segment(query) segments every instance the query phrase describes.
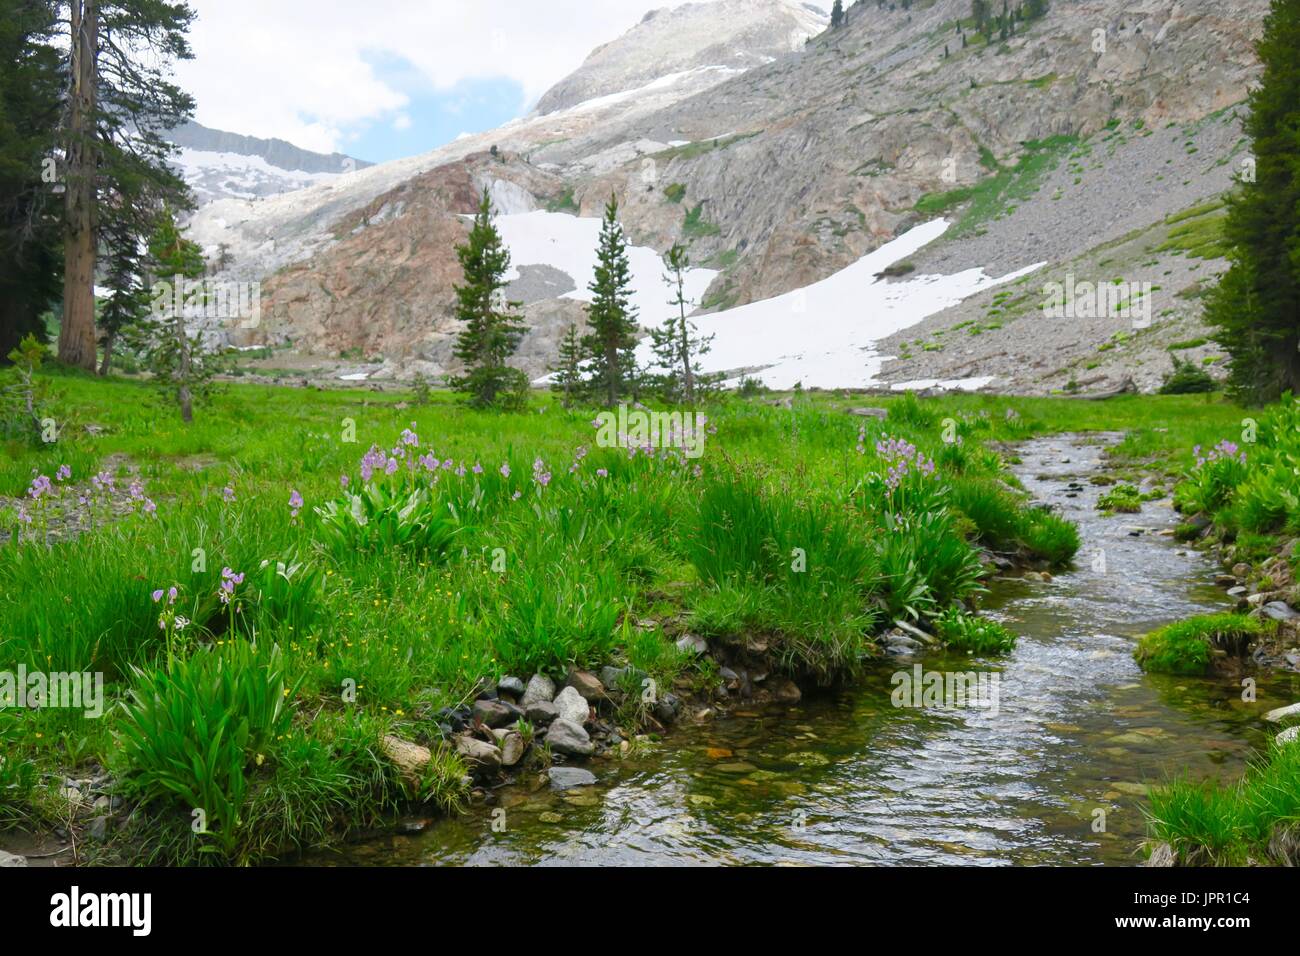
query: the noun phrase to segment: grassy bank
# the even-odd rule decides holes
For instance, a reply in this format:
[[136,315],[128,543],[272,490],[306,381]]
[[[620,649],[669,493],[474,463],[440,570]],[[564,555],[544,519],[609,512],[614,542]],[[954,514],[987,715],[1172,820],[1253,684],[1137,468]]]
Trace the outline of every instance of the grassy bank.
[[[1300,543],[1300,403],[1288,398],[1266,412],[1248,415],[1239,426],[1194,446],[1174,501],[1186,519],[1179,529],[1180,536],[1216,549],[1221,560],[1252,597],[1251,616],[1221,615],[1176,624],[1146,638],[1138,654],[1146,667],[1173,673],[1204,673],[1215,647],[1241,656],[1248,641],[1266,639],[1279,632],[1278,624],[1261,613],[1266,602],[1300,605]],[[1293,865],[1300,861],[1295,834],[1300,797],[1300,748],[1293,743],[1272,747],[1238,783],[1224,787],[1182,779],[1152,791],[1152,836],[1174,848],[1181,862],[1238,865],[1248,862]]]
[[[139,807],[108,849],[138,860],[249,862],[340,838],[413,802],[450,810],[465,796],[465,768],[445,744],[441,713],[472,698],[481,680],[611,663],[630,664],[666,687],[706,686],[715,675],[673,645],[683,631],[728,644],[761,636],[778,668],[805,683],[846,679],[875,652],[874,637],[902,618],[996,651],[1006,639],[960,622],[980,593],[982,546],[1050,566],[1068,562],[1079,544],[1073,528],[1017,495],[996,449],[1036,434],[1077,429],[1131,429],[1121,452],[1130,463],[1172,462],[1191,445],[1240,420],[1241,412],[1209,397],[1120,399],[1107,403],[958,396],[932,400],[887,397],[887,420],[844,413],[867,400],[823,394],[793,396],[789,408],[763,397],[721,399],[709,407],[703,457],[597,445],[592,410],[566,411],[545,394],[511,417],[475,412],[440,394],[423,406],[400,394],[232,386],[185,427],[139,383],[54,375],[51,413],[63,427],[59,442],[40,448],[9,442],[0,471],[0,525],[10,532],[0,552],[0,668],[103,673],[110,705],[102,719],[55,708],[0,710],[0,825],[38,825],[67,817],[61,777],[111,772],[114,793]],[[429,745],[436,757],[420,780],[403,779],[379,750],[386,732]]]

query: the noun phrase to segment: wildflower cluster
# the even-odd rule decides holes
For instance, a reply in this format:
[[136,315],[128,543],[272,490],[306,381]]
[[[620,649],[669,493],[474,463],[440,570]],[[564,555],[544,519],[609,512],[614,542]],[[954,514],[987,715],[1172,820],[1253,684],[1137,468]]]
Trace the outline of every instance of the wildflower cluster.
[[888,486],[891,491],[897,488],[908,475],[915,473],[927,477],[932,476],[935,471],[935,463],[916,448],[916,446],[906,440],[885,436],[875,444],[876,455],[888,466],[885,477]]
[[1202,456],[1202,446],[1196,445],[1193,450],[1197,469],[1203,468],[1221,460],[1235,460],[1244,465],[1248,462],[1245,450],[1240,450],[1237,444],[1226,439],[1221,441],[1206,454]]
[[224,567],[221,574],[222,580],[218,592],[218,596],[223,605],[229,605],[235,597],[236,587],[244,582],[245,577],[243,573],[236,574],[228,567]]

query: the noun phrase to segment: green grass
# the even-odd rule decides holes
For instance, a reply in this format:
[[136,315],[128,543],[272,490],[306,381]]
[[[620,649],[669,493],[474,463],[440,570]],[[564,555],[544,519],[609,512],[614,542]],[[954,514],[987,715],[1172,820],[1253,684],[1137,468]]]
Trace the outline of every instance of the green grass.
[[1041,181],[1078,142],[1076,137],[1060,135],[1040,141],[1030,141],[1023,144],[1024,152],[1020,160],[1012,167],[995,166],[995,172],[978,183],[941,193],[924,195],[915,204],[916,211],[927,216],[940,216],[961,207],[966,207],[959,220],[950,231],[949,236],[957,237],[973,232],[982,224],[997,217],[1014,208],[1015,204],[1031,197],[1037,190]]
[[1120,485],[1100,496],[1096,506],[1099,511],[1115,513],[1134,514],[1141,512],[1142,493],[1138,487],[1130,485]]
[[952,609],[935,621],[939,637],[948,648],[966,653],[982,655],[1005,654],[1014,649],[1018,637],[996,621],[971,615]]
[[1266,634],[1266,626],[1257,619],[1235,614],[1216,614],[1196,617],[1168,625],[1143,637],[1135,650],[1135,658],[1143,669],[1150,672],[1183,675],[1204,675],[1209,669],[1215,649],[1241,657],[1250,641]]
[[1209,259],[1221,258],[1227,254],[1228,248],[1224,234],[1224,224],[1226,220],[1226,208],[1221,200],[1213,200],[1168,217],[1164,220],[1170,228],[1166,237],[1155,249],[1159,252],[1172,252],[1185,255],[1190,258]]
[[1294,866],[1300,863],[1300,841],[1297,837],[1297,823],[1300,819],[1300,748],[1295,743],[1271,747],[1269,753],[1256,761],[1237,783],[1225,786],[1182,778],[1150,791],[1149,830],[1154,840],[1171,845],[1182,865],[1242,866],[1252,862],[1257,865]]
[[703,203],[689,209],[686,213],[683,225],[683,236],[692,239],[706,238],[720,234],[720,229],[717,225],[707,221],[703,217]]
[[[862,399],[805,391],[787,409],[726,395],[706,407],[713,426],[702,460],[686,463],[596,446],[591,409],[564,410],[549,395],[534,394],[526,411],[503,415],[472,410],[444,392],[412,405],[412,395],[233,385],[200,406],[188,428],[140,382],[50,372],[49,412],[66,426],[53,447],[5,441],[0,464],[0,521],[8,534],[33,475],[71,465],[70,489],[34,508],[23,542],[0,539],[0,666],[103,672],[112,707],[100,721],[57,709],[0,714],[0,826],[44,818],[58,776],[111,765],[144,802],[112,851],[133,862],[255,861],[339,839],[414,800],[453,808],[463,795],[459,762],[442,752],[437,712],[467,700],[482,680],[612,662],[640,668],[660,683],[707,680],[707,667],[682,658],[672,644],[683,628],[727,641],[763,635],[785,674],[826,682],[849,679],[876,651],[875,638],[898,618],[929,622],[981,590],[980,545],[1016,552],[1032,562],[1068,563],[1078,547],[1077,531],[1060,517],[1027,505],[991,444],[1073,429],[1129,429],[1119,455],[1162,465],[1240,421],[1243,413],[1213,397],[1123,398],[1104,403],[965,395],[923,401],[907,395],[872,398],[890,411],[884,422],[844,414]],[[260,660],[278,650],[275,685],[290,691],[269,740],[251,717],[237,747],[223,739],[209,764],[180,766],[173,757],[200,738],[193,715],[223,712],[241,726],[271,671],[248,661],[214,675],[215,656],[253,650]],[[453,466],[362,476],[358,465],[370,447],[394,450],[406,428],[419,437],[419,450]],[[414,793],[380,754],[376,742],[387,732],[424,743],[438,756]],[[99,470],[113,472],[120,490],[136,479],[157,506],[155,515],[119,499],[80,510],[75,500]],[[915,467],[893,488],[875,444],[887,437],[908,442],[933,473]],[[175,586],[186,629],[161,628],[153,591]],[[174,715],[126,744],[148,701]],[[223,568],[244,574],[232,609],[219,600]],[[189,824],[196,799],[208,802],[209,834],[199,839]],[[41,544],[42,531],[62,529],[70,511],[82,514],[84,526]],[[643,633],[632,625],[646,617],[664,625]]]

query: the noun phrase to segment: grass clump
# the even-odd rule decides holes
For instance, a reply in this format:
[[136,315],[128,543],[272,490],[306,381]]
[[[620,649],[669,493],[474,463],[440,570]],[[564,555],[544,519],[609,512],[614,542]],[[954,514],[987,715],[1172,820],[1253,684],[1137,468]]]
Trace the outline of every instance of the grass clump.
[[1099,497],[1096,506],[1097,510],[1108,513],[1116,513],[1135,514],[1140,512],[1143,496],[1139,488],[1132,485],[1120,484]]
[[1265,634],[1267,627],[1257,619],[1229,613],[1196,617],[1167,625],[1143,637],[1134,652],[1135,659],[1144,670],[1149,672],[1191,676],[1207,674],[1215,649],[1238,656],[1244,655],[1251,641]]
[[1005,654],[1013,650],[1017,641],[1017,636],[996,621],[963,612],[952,607],[935,621],[937,633],[944,645],[954,650],[972,654]]
[[1254,762],[1238,782],[1227,787],[1183,778],[1151,789],[1148,830],[1155,841],[1169,844],[1182,865],[1240,866],[1249,865],[1300,866],[1300,833],[1296,832],[1300,815],[1300,747],[1293,743],[1271,746],[1268,753]]

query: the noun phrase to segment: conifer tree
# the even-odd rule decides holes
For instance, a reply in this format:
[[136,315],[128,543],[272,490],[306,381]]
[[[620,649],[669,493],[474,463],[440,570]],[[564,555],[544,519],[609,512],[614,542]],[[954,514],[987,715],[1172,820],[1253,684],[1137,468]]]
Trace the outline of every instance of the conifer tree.
[[53,148],[56,141],[64,89],[60,52],[51,44],[58,28],[58,9],[53,0],[0,0],[0,364],[28,334],[45,341],[43,314],[58,302],[61,287],[62,257]]
[[582,340],[590,371],[587,381],[593,391],[610,408],[637,387],[634,351],[637,339],[636,309],[631,304],[631,272],[623,229],[618,220],[617,198],[612,196],[606,208],[599,239],[594,281],[588,286],[594,297],[588,308],[589,332]]
[[1230,197],[1225,232],[1230,248],[1230,268],[1207,301],[1206,320],[1218,330],[1214,338],[1231,356],[1229,384],[1240,397],[1258,401],[1272,400],[1286,390],[1300,394],[1300,0],[1274,0],[1257,50],[1264,69],[1260,85],[1252,92],[1246,130],[1253,143],[1254,168],[1241,178],[1238,189]]
[[559,345],[557,362],[551,369],[555,386],[561,390],[563,407],[570,408],[581,386],[584,354],[576,323],[570,323]]
[[685,295],[685,275],[690,266],[688,254],[682,246],[674,244],[665,255],[664,262],[668,271],[664,278],[672,290],[672,297],[668,303],[678,309],[678,317],[651,331],[653,347],[657,366],[667,372],[661,378],[661,391],[668,401],[682,401],[692,404],[696,401],[699,389],[698,359],[710,351],[712,335],[702,339],[695,336],[695,327],[687,317],[688,307],[693,304]]
[[99,375],[107,375],[111,368],[117,344],[148,319],[150,313],[149,296],[144,283],[145,261],[133,232],[121,237],[113,237],[109,239],[108,270],[104,281],[110,292],[101,312],[98,323],[101,334],[102,359],[99,370]]
[[831,26],[834,30],[840,28],[844,22],[844,10],[842,0],[834,0],[831,15]]
[[192,201],[186,184],[166,160],[175,150],[166,133],[192,115],[194,101],[170,80],[174,61],[191,57],[186,34],[196,14],[183,0],[64,0],[68,18],[58,20],[66,32],[59,38],[70,80],[60,139],[64,157],[63,310],[57,357],[66,364],[93,370],[96,356],[94,280],[103,224],[110,204],[129,205],[144,187],[165,197],[173,207],[188,207]]
[[521,371],[507,365],[507,359],[516,351],[526,329],[517,312],[521,303],[507,301],[505,296],[506,278],[511,258],[494,224],[491,198],[485,189],[467,243],[456,248],[465,283],[455,287],[457,299],[456,316],[464,324],[455,348],[455,356],[465,364],[465,374],[452,382],[452,387],[469,392],[471,404],[477,407],[518,407],[527,392],[527,379]]
[[146,355],[146,363],[156,385],[179,406],[183,422],[192,423],[194,398],[210,395],[216,375],[225,370],[223,357],[219,350],[204,348],[201,332],[190,333],[185,320],[197,311],[201,312],[208,302],[200,281],[206,272],[206,262],[198,244],[184,237],[170,208],[164,208],[149,243],[149,270],[158,280],[151,289],[152,315],[136,331],[137,342]]

